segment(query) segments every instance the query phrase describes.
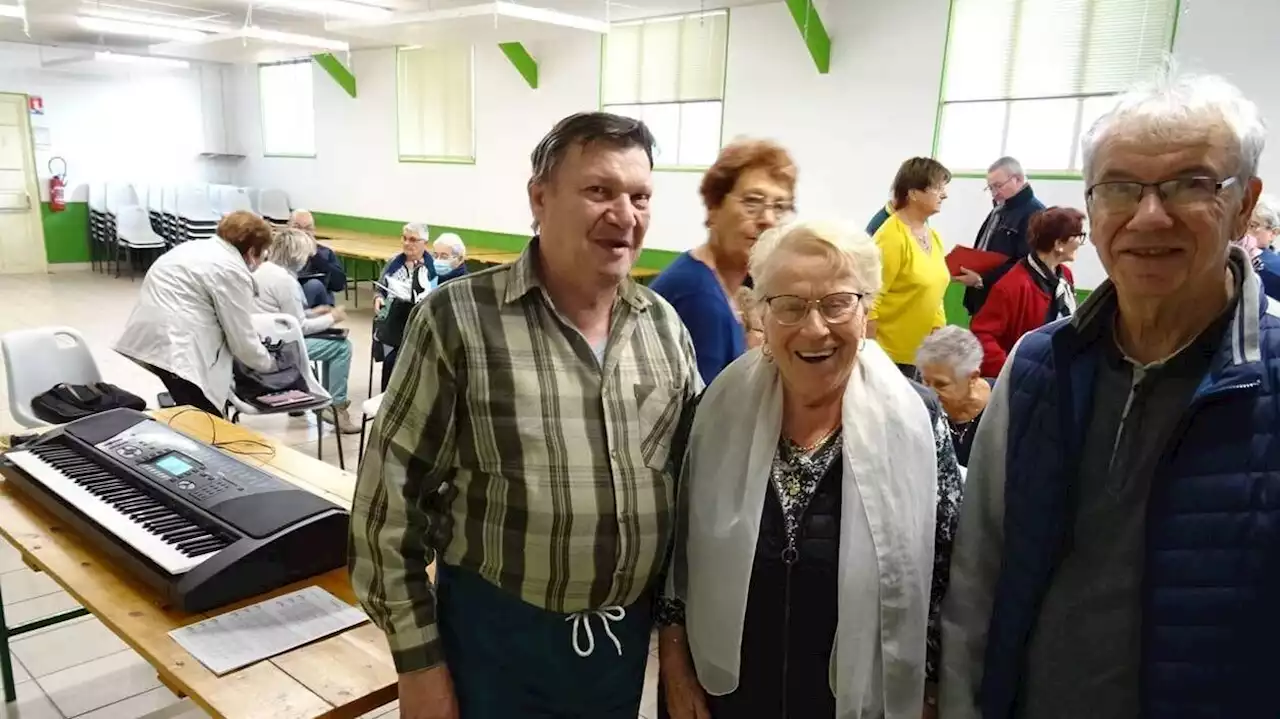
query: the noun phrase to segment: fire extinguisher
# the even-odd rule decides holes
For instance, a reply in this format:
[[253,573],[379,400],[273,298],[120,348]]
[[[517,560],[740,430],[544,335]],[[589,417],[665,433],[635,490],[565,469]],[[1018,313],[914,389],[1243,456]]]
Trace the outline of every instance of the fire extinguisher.
[[[65,187],[65,182],[67,167],[65,160],[59,156],[50,159],[48,165],[51,175],[49,182],[49,203],[51,212],[60,212],[66,210]],[[54,167],[55,161],[61,163],[62,167],[61,173],[55,172]]]

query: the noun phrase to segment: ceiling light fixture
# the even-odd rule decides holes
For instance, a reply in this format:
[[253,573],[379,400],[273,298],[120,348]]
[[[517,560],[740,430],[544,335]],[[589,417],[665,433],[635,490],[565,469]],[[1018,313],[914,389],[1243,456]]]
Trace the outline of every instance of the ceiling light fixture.
[[144,66],[157,68],[178,69],[187,69],[191,66],[187,61],[168,58],[123,54],[112,52],[95,52],[94,57],[95,61]]
[[0,5],[0,17],[23,19],[25,19],[25,12],[23,7],[21,6]]
[[388,8],[343,0],[270,0],[264,4],[270,8],[282,8],[346,19],[373,20],[383,19],[393,14]]
[[198,30],[178,28],[144,23],[112,20],[100,18],[82,16],[77,18],[77,24],[83,29],[95,32],[180,41],[202,41],[210,35]]
[[308,47],[341,52],[348,52],[350,48],[348,42],[319,37],[271,30],[250,24],[239,31],[239,36],[271,42]]

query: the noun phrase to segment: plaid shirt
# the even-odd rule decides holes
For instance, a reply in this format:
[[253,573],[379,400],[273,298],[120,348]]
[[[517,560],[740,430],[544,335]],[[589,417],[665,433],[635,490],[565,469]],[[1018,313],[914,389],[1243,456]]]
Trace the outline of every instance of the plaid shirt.
[[352,584],[369,616],[386,633],[397,668],[402,674],[444,662],[437,629],[434,590],[425,570],[439,552],[446,564],[467,568],[532,605],[563,613],[631,604],[643,597],[663,568],[673,519],[672,447],[680,417],[701,390],[691,339],[674,310],[648,289],[627,280],[613,309],[603,368],[585,338],[554,309],[537,276],[537,239],[513,263],[444,284],[415,310],[359,476],[352,510],[350,559]]

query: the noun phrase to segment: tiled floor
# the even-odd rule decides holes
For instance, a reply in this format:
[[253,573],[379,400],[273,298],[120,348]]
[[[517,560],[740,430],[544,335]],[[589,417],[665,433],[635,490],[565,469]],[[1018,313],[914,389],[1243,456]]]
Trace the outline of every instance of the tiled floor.
[[[160,684],[152,668],[92,616],[24,635],[11,643],[19,700],[0,709],[0,718],[43,719],[133,719],[178,703],[178,699]],[[139,283],[86,271],[44,276],[0,276],[0,334],[17,328],[61,325],[73,327],[85,335],[105,379],[147,399],[152,406],[163,387],[154,376],[111,350],[135,302]],[[3,595],[5,618],[11,626],[74,608],[76,602],[47,577],[27,569],[14,549],[0,540],[0,591]],[[359,310],[348,305],[350,337],[355,349],[351,374],[351,396],[357,420],[359,406],[368,396],[372,311],[367,296],[361,297]],[[300,451],[315,455],[318,428],[313,418],[246,417],[242,424],[280,439]],[[651,655],[640,718],[656,718],[656,656]],[[0,362],[0,435],[20,430],[9,413],[4,371]],[[324,460],[337,465],[337,453],[331,427],[325,425]],[[354,469],[358,442],[356,435],[342,438],[349,469]],[[399,714],[394,703],[364,717],[392,719]],[[182,718],[204,716],[198,709],[190,709]]]

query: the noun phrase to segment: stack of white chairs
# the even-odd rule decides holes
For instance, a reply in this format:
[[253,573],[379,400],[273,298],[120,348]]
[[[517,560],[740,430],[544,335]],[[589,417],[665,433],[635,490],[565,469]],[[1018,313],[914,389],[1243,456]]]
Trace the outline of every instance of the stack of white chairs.
[[176,213],[177,224],[175,241],[179,243],[197,239],[204,239],[214,235],[221,217],[215,210],[210,200],[209,192],[205,185],[178,187],[176,201]]
[[175,185],[166,185],[163,189],[161,203],[161,213],[163,224],[162,235],[171,246],[178,244],[181,240],[180,223],[177,212],[177,202],[179,187]]
[[247,188],[225,185],[209,185],[210,200],[214,211],[220,215],[225,216],[233,212],[242,210],[253,211],[252,202]]
[[262,189],[257,191],[257,210],[261,216],[274,226],[282,227],[288,224],[292,211],[287,195],[283,190],[275,189]]
[[[138,205],[122,207],[117,214],[116,271],[116,277],[120,275],[120,262],[123,258],[129,265],[131,279],[135,268],[136,252],[146,257],[158,256],[168,249],[167,241],[153,230],[147,211]],[[145,271],[147,264],[140,267]]]
[[168,185],[153,185],[149,187],[146,207],[151,225],[154,232],[163,238],[167,238],[167,234],[164,216],[164,197],[168,190]]
[[110,257],[115,235],[115,229],[108,214],[106,198],[107,187],[105,183],[90,183],[88,187],[89,193],[89,232],[91,265],[96,271],[100,265],[105,269],[107,261]]
[[[105,239],[110,258],[118,263],[119,257],[118,246],[118,220],[120,212],[126,207],[139,207],[140,203],[137,191],[133,185],[129,183],[108,182],[106,186],[106,219],[111,232]],[[115,274],[119,275],[119,268],[117,263]]]

